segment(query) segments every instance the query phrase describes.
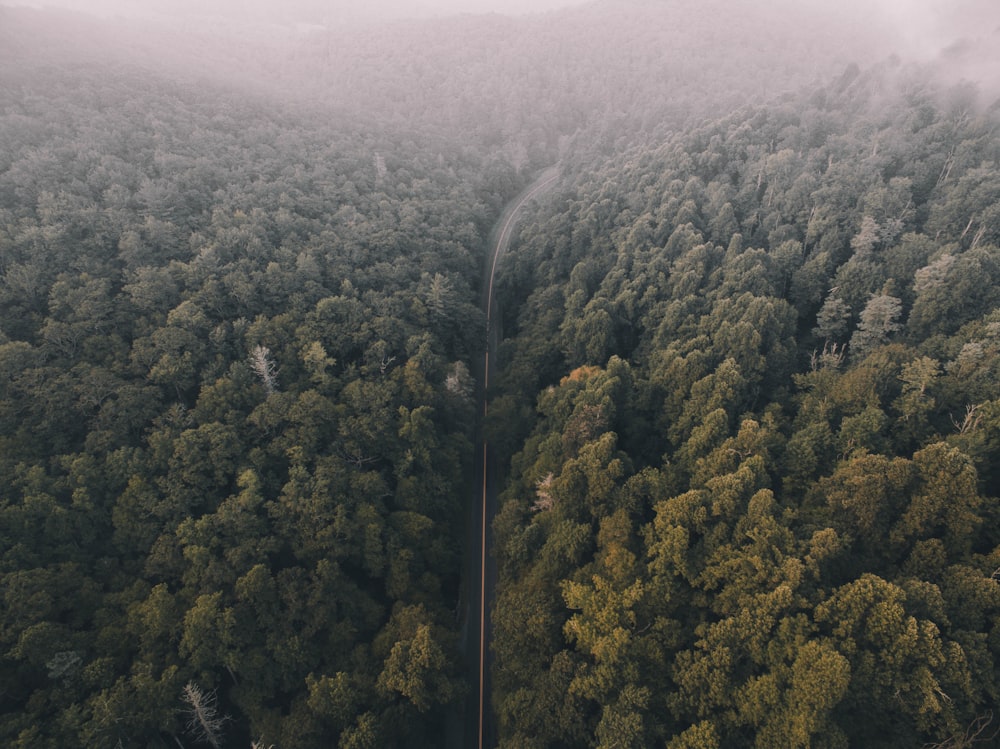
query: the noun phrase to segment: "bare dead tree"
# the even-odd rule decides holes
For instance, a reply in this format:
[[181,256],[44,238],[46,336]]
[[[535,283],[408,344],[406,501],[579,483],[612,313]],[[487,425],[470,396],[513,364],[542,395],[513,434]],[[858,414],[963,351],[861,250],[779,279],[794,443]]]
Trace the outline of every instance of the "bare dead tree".
[[983,714],[976,717],[967,728],[964,734],[953,736],[941,742],[924,745],[924,749],[968,749],[978,744],[993,745],[994,740],[1000,735],[1000,727],[995,727],[990,731],[994,716],[991,710]]
[[978,413],[979,405],[971,405],[966,406],[966,412],[962,421],[958,421],[952,414],[951,418],[952,422],[959,434],[964,434],[975,431],[979,426],[981,422],[982,416]]
[[842,364],[844,360],[846,352],[846,346],[835,343],[828,340],[824,344],[822,352],[813,351],[810,358],[810,363],[811,371],[816,371],[825,368],[838,369]]
[[942,168],[935,186],[936,187],[947,181],[949,177],[955,162],[955,157],[957,146],[953,146]]
[[555,500],[551,495],[550,490],[554,477],[554,473],[550,472],[544,478],[536,482],[536,499],[532,506],[532,511],[539,512],[551,509],[555,505]]
[[967,225],[960,236],[960,239],[964,239],[972,227],[975,220],[975,216],[971,216]]
[[271,352],[266,346],[258,345],[251,350],[249,357],[249,362],[251,367],[254,372],[260,379],[267,393],[270,394],[276,390],[277,380],[277,368],[274,362],[271,358]]
[[987,224],[983,223],[978,230],[975,235],[970,246],[970,249],[975,249],[979,244],[985,235],[987,228]]
[[183,689],[182,699],[189,707],[185,712],[187,717],[186,728],[188,733],[194,741],[209,744],[216,749],[220,749],[222,742],[222,730],[229,718],[218,713],[216,692],[206,692],[193,682],[188,682]]
[[355,452],[341,446],[338,451],[342,459],[359,469],[363,468],[378,461],[379,457],[370,456],[360,452]]

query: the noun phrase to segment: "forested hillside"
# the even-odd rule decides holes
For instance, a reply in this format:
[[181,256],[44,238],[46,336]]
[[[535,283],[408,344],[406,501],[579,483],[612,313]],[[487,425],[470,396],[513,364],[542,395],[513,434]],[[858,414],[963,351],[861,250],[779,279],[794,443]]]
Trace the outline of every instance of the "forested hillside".
[[432,128],[446,128],[504,150],[515,160],[527,157],[556,160],[561,139],[583,133],[583,141],[598,136],[608,146],[627,142],[667,122],[677,129],[688,122],[813,82],[835,64],[879,59],[877,39],[888,30],[854,25],[836,13],[779,0],[764,14],[751,5],[719,0],[620,0],[592,3],[539,17],[462,16],[444,21],[391,25],[361,33],[315,33],[290,58],[281,60],[279,77],[302,86],[304,91],[379,113],[384,122],[409,122],[415,115]]
[[481,341],[482,318],[474,303],[490,207],[504,200],[481,187],[497,173],[490,165],[435,140],[407,140],[330,121],[281,113],[257,102],[97,69],[20,81],[2,92],[0,187],[0,475],[0,591],[0,733],[8,745],[30,747],[166,746],[187,732],[187,686],[218,694],[218,715],[232,718],[222,731],[237,746],[261,737],[278,746],[389,746],[406,736],[412,745],[441,745],[444,709],[462,695],[457,634],[464,488],[471,460],[472,382],[466,362]]
[[[990,29],[921,69],[892,54],[891,34],[875,22],[782,0],[764,8],[717,0],[622,0],[518,19],[492,15],[249,38],[239,29],[158,29],[37,10],[0,8],[0,740],[13,747],[240,747],[369,749],[456,746],[467,696],[470,587],[463,566],[475,460],[502,465],[500,510],[493,526],[499,580],[494,612],[494,710],[500,747],[965,747],[1000,736],[1000,498],[1000,117],[994,89],[955,81],[998,64]],[[500,348],[484,425],[476,374],[488,337],[480,304],[488,238],[506,203],[547,166],[560,178],[529,211],[497,270]]]
[[913,72],[892,63],[862,72],[855,68],[808,94],[746,109],[570,172],[561,195],[527,224],[501,271],[505,319],[504,381],[493,400],[491,433],[516,451],[496,524],[500,587],[496,604],[496,706],[503,746],[834,747],[970,746],[967,737],[995,737],[1000,623],[1000,389],[1000,120],[967,88],[939,90]]
[[866,64],[883,58],[893,33],[874,16],[862,24],[830,9],[803,6],[793,0],[774,0],[766,11],[729,0],[603,0],[553,13],[517,18],[490,14],[320,30],[295,35],[286,29],[262,39],[257,28],[195,29],[187,33],[123,22],[110,26],[82,18],[8,11],[6,36],[0,22],[0,37],[8,54],[69,64],[82,58],[156,69],[166,67],[174,74],[262,91],[285,102],[304,102],[391,129],[419,129],[487,148],[518,166],[545,167],[558,160],[575,138],[590,147],[596,139],[604,148],[621,147],[666,124],[676,128],[819,81],[851,62]]

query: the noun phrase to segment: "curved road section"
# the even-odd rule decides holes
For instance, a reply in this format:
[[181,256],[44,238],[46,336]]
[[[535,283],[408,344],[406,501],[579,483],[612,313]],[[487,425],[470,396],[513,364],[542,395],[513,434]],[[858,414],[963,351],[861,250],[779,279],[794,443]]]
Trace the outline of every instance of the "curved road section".
[[[487,749],[496,745],[495,729],[491,707],[490,674],[492,660],[489,647],[492,631],[489,614],[494,597],[496,572],[492,551],[492,535],[490,531],[496,509],[495,462],[490,446],[483,436],[480,424],[480,446],[477,457],[477,479],[470,524],[469,553],[467,564],[469,607],[464,642],[470,669],[470,690],[465,713],[465,735],[462,746],[477,749]],[[480,396],[481,417],[484,421],[488,413],[488,390],[495,371],[496,347],[500,337],[498,303],[494,295],[494,280],[499,259],[508,248],[516,224],[526,206],[558,180],[558,167],[551,167],[510,203],[502,215],[492,235],[491,252],[486,263],[482,304],[487,319],[486,346],[480,379],[482,386]]]

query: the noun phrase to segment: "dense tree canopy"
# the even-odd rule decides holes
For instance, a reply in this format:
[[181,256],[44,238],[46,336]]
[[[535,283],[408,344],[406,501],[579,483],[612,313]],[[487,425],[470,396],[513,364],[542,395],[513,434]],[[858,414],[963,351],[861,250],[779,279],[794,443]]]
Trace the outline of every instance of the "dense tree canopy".
[[535,413],[506,424],[522,430],[495,526],[501,574],[497,611],[496,706],[503,746],[835,747],[962,746],[969,736],[988,737],[998,688],[998,521],[995,381],[1000,255],[987,216],[1000,202],[997,116],[891,62],[775,105],[757,106],[631,148],[618,157],[574,162],[559,197],[527,223],[502,269],[505,306],[504,415],[519,401],[537,402]]
[[0,126],[11,144],[1,176],[0,328],[3,591],[1,734],[18,746],[163,746],[186,731],[180,712],[184,685],[218,696],[217,710],[233,719],[229,732],[288,746],[437,743],[445,711],[462,694],[456,626],[463,517],[460,500],[471,458],[469,358],[480,344],[481,317],[474,300],[491,198],[479,157],[434,140],[410,141],[278,111],[217,92],[87,70],[4,88]]
[[[870,44],[867,28],[845,42],[834,19],[779,2],[772,13],[731,4],[629,0],[519,20],[479,17],[298,36],[255,45],[0,8],[0,738],[15,747],[439,747],[451,740],[468,684],[461,646],[469,586],[462,579],[463,537],[478,425],[498,454],[503,492],[493,528],[499,583],[492,607],[494,708],[501,747],[958,747],[995,736],[1000,648],[1000,137],[997,110],[970,85],[950,86]],[[559,160],[560,182],[529,213],[499,265],[499,376],[491,379],[489,418],[479,426],[475,376],[484,344],[481,279],[490,227],[532,173]]]

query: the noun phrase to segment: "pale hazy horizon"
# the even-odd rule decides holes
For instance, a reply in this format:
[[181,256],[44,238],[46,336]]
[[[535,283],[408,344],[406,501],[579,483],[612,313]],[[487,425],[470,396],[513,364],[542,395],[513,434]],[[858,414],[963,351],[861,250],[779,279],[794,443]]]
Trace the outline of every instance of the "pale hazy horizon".
[[[152,0],[143,3],[132,0],[0,0],[0,6],[56,7],[93,15],[137,18],[146,20],[181,21],[211,18],[239,24],[319,25],[338,26],[345,23],[372,22],[464,14],[498,13],[513,16],[542,13],[569,7],[587,5],[594,0],[369,0],[363,4],[352,0]],[[874,24],[892,31],[892,44],[903,52],[919,57],[933,56],[957,38],[985,39],[1000,33],[1000,3],[996,0],[797,0],[796,6],[811,6],[826,12],[839,12],[862,24]],[[746,0],[733,0],[735,7],[746,8]],[[669,7],[669,0],[662,0],[664,7]],[[769,0],[778,3],[792,0]]]
[[243,19],[262,20],[290,19],[317,22],[335,18],[359,18],[382,19],[452,15],[467,13],[500,13],[510,15],[519,15],[549,11],[569,6],[586,4],[589,0],[374,0],[361,4],[347,0],[294,0],[279,3],[272,0],[252,0],[248,2],[234,2],[230,0],[153,0],[141,4],[125,0],[0,0],[0,5],[41,8],[54,7],[103,16],[182,16],[191,14],[237,16]]

